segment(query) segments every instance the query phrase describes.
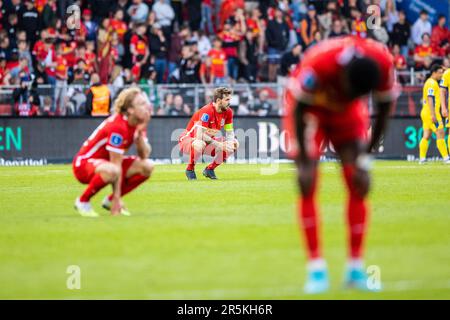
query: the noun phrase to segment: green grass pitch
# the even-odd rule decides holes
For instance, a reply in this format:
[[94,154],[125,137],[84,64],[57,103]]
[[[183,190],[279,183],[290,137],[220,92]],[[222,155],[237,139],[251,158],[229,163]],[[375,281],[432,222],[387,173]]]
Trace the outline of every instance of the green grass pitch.
[[[106,189],[93,199],[97,211],[103,213],[99,219],[82,218],[73,209],[73,203],[84,187],[73,179],[70,165],[40,167],[0,168],[0,299],[310,299],[450,299],[450,167],[435,162],[425,165],[396,161],[375,163],[369,234],[366,245],[366,264],[379,266],[384,287],[382,293],[365,293],[343,290],[341,286],[346,256],[344,213],[345,194],[338,165],[334,163],[321,164],[320,196],[325,255],[330,270],[331,288],[327,294],[307,296],[301,292],[305,276],[305,259],[302,239],[299,235],[295,210],[296,192],[293,167],[287,164],[281,165],[276,175],[261,175],[260,170],[264,165],[224,165],[217,169],[218,181],[208,181],[201,176],[197,182],[185,181],[183,165],[157,165],[153,178],[125,199],[133,217],[111,217],[99,206]],[[81,271],[81,290],[69,290],[66,285],[68,265],[78,265]],[[199,176],[204,165],[199,165],[196,172]]]

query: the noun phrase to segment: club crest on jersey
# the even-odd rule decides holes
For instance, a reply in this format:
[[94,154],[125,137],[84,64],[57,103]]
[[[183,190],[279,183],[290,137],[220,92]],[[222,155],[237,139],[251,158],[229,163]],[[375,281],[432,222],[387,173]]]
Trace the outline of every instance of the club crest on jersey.
[[315,89],[317,85],[317,80],[315,75],[313,71],[311,70],[305,70],[302,74],[300,78],[300,81],[301,87],[305,89],[310,91]]
[[204,113],[201,117],[201,121],[203,122],[207,122],[209,119],[209,115],[206,113]]
[[114,134],[111,135],[110,142],[111,145],[117,147],[121,146],[123,141],[123,137],[119,134],[114,133]]

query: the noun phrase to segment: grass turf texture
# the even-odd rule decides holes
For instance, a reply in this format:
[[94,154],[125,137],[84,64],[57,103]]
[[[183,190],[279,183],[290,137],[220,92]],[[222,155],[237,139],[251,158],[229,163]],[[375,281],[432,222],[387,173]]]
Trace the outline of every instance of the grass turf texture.
[[[202,165],[196,169],[200,181],[188,182],[184,176],[184,167],[176,165],[157,166],[152,180],[125,198],[133,217],[111,217],[99,206],[106,189],[92,200],[102,217],[96,219],[82,218],[73,210],[73,201],[84,188],[72,178],[71,166],[0,168],[0,298],[5,299],[120,299],[305,299],[309,298],[354,299],[429,298],[450,299],[450,238],[449,193],[450,167],[434,162],[425,166],[404,162],[376,162],[374,170],[374,185],[371,200],[372,206],[366,260],[367,265],[375,264],[380,267],[384,290],[380,293],[365,293],[343,290],[341,286],[346,254],[344,214],[344,190],[338,165],[330,162],[321,166],[320,198],[325,254],[329,266],[331,285],[329,293],[313,296],[303,295],[302,290],[305,277],[305,258],[295,212],[296,191],[293,166],[284,164],[277,175],[261,175],[258,165],[225,165],[216,169],[219,181],[209,181],[201,176]],[[81,290],[66,289],[68,265],[78,265],[81,269]]]

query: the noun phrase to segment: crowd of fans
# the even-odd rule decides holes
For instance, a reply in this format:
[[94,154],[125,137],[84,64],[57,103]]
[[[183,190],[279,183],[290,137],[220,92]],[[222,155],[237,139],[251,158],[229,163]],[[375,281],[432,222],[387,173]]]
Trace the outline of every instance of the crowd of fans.
[[[14,94],[16,104],[31,100],[38,104],[33,88],[41,84],[53,85],[52,100],[46,114],[63,113],[70,97],[81,92],[71,89],[67,93],[67,84],[87,86],[108,84],[113,98],[118,88],[128,84],[198,83],[219,85],[240,82],[275,82],[279,76],[286,77],[299,61],[304,51],[323,39],[348,34],[375,39],[388,45],[394,56],[396,68],[400,71],[411,68],[427,71],[436,60],[450,68],[450,33],[446,26],[446,18],[442,15],[433,26],[427,12],[423,11],[417,21],[407,21],[405,13],[397,9],[394,0],[264,0],[254,1],[232,0],[78,0],[0,0],[0,85],[19,85]],[[368,22],[370,14],[381,21],[379,28],[371,28]],[[370,4],[378,4],[381,10],[367,13]],[[175,109],[166,107],[160,114],[173,114]],[[181,106],[177,107],[192,112],[193,106]],[[44,112],[42,104],[36,110],[36,114]],[[177,97],[173,97],[173,104],[178,106]]]

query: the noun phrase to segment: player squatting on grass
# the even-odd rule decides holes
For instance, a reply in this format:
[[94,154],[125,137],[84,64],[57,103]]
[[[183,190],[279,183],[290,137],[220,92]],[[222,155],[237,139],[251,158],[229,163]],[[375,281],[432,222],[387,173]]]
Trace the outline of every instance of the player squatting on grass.
[[[150,117],[149,101],[139,88],[133,87],[124,90],[120,93],[115,102],[115,114],[101,123],[84,143],[73,161],[73,172],[78,181],[88,185],[80,197],[76,199],[75,208],[82,216],[95,217],[99,215],[91,208],[90,199],[107,185],[112,184],[113,192],[103,200],[102,205],[105,209],[110,210],[112,215],[130,215],[121,198],[129,193],[151,176],[153,169],[153,165],[148,158],[151,152],[151,147],[148,141],[146,132]],[[128,156],[124,154],[134,142],[137,150],[137,156]]]
[[[238,141],[235,137],[233,125],[233,112],[230,105],[232,90],[225,87],[219,87],[214,90],[212,102],[199,109],[191,118],[185,130],[179,137],[179,146],[183,153],[189,156],[189,161],[186,170],[186,177],[190,180],[196,180],[195,164],[200,157],[205,154],[214,157],[213,162],[206,167],[203,172],[204,176],[211,179],[217,179],[214,170],[228,158],[232,154],[237,150],[239,146]],[[223,127],[226,134],[225,139],[215,136],[220,132]]]

